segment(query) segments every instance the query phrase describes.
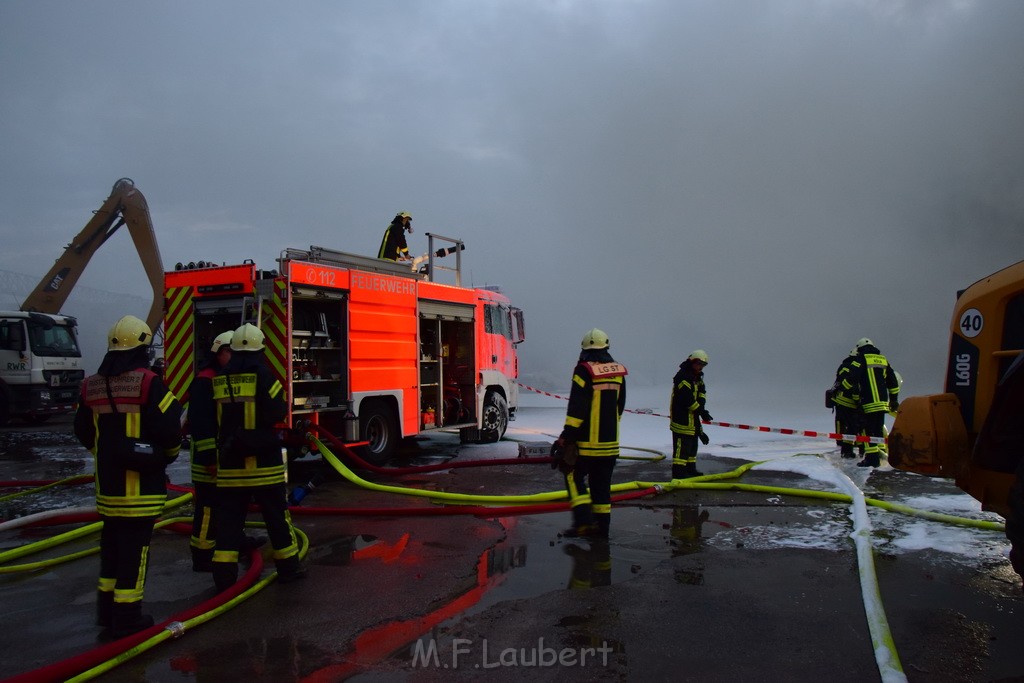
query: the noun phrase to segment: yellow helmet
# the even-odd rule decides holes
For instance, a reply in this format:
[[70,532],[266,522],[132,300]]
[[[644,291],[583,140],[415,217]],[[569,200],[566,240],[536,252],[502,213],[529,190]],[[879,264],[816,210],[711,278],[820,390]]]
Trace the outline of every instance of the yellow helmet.
[[581,348],[585,350],[592,349],[605,349],[609,347],[609,339],[606,333],[599,329],[595,328],[588,331],[583,337],[581,341]]
[[232,341],[234,333],[233,331],[227,331],[216,336],[211,347],[211,352],[217,354],[224,345],[230,345]]
[[264,349],[264,343],[265,335],[259,328],[250,323],[246,323],[235,330],[232,336],[230,346],[233,351],[254,351]]
[[686,360],[689,361],[697,360],[705,364],[709,363],[707,352],[701,349],[697,349],[692,352],[687,358]]
[[119,319],[110,330],[108,334],[108,351],[118,351],[135,349],[140,346],[149,345],[152,341],[153,335],[148,325],[140,319],[130,314]]
[[410,213],[403,211],[398,214],[399,217],[403,218],[407,218],[411,219],[412,217]]

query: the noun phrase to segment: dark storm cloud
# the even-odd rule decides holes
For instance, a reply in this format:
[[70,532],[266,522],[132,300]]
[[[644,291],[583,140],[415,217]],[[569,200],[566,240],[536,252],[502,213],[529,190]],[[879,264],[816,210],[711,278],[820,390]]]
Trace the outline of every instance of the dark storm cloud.
[[[0,5],[0,81],[4,167],[1,269],[40,275],[121,175],[132,176],[149,200],[165,261],[254,258],[268,267],[284,246],[322,245],[371,254],[389,217],[401,209],[414,213],[413,249],[425,250],[424,230],[466,239],[466,274],[476,284],[500,284],[527,311],[530,339],[522,348],[522,368],[531,382],[564,385],[582,332],[596,324],[611,334],[614,352],[642,383],[666,383],[685,353],[702,346],[713,356],[708,376],[732,398],[768,403],[778,394],[815,408],[836,366],[857,337],[872,336],[906,377],[911,394],[939,389],[955,290],[1024,256],[1023,44],[1024,6],[1018,3],[570,1],[556,2],[209,3],[11,2]],[[117,236],[83,282],[117,290],[133,257],[128,239]],[[140,266],[129,286],[145,288]]]

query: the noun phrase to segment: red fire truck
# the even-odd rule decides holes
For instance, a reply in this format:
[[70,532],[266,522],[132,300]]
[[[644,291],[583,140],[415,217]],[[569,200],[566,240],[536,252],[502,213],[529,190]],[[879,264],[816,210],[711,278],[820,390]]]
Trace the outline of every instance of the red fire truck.
[[[523,315],[496,287],[473,288],[461,286],[461,241],[428,233],[429,253],[412,265],[315,247],[283,250],[276,270],[262,271],[250,260],[236,265],[190,264],[165,273],[165,377],[171,390],[187,401],[187,388],[198,366],[205,361],[214,337],[247,321],[258,325],[266,336],[266,356],[272,371],[286,389],[289,412],[284,428],[291,449],[302,448],[308,424],[316,424],[349,441],[366,441],[364,456],[377,465],[389,459],[401,438],[439,429],[459,429],[463,443],[499,441],[516,412],[518,401],[516,345],[525,340]],[[434,258],[455,252],[456,268],[439,266]],[[454,285],[435,281],[435,272],[454,272]],[[435,251],[435,239],[455,245]]]

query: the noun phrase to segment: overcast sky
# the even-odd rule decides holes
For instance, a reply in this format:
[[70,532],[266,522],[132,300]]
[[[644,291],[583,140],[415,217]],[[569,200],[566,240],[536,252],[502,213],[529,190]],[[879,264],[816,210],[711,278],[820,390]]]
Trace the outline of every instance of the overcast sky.
[[[283,248],[317,245],[374,255],[387,222],[400,210],[413,213],[412,252],[426,251],[425,231],[465,239],[464,270],[474,285],[497,284],[526,312],[529,340],[521,347],[524,382],[565,387],[584,331],[600,326],[637,384],[665,384],[693,348],[707,349],[711,413],[728,420],[732,401],[768,405],[782,400],[817,408],[838,364],[859,337],[871,336],[905,378],[905,395],[941,391],[954,292],[1024,257],[1024,5],[1017,1],[775,0],[770,2],[654,0],[458,0],[345,2],[5,0],[0,6],[0,201],[1,269],[41,277],[122,176],[131,177],[148,199],[165,265],[199,259],[232,263],[249,257],[268,269]],[[146,281],[126,232],[97,255],[82,285],[148,296]]]

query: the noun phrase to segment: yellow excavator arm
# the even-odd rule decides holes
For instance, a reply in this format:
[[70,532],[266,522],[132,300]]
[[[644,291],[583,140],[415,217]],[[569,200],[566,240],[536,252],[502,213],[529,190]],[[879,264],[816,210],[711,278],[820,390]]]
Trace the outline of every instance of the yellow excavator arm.
[[121,178],[114,185],[110,195],[83,229],[65,249],[63,254],[23,303],[20,310],[54,314],[60,313],[61,309],[95,252],[123,225],[127,226],[153,290],[153,301],[146,320],[154,334],[161,323],[163,312],[163,267],[146,199],[129,178]]

